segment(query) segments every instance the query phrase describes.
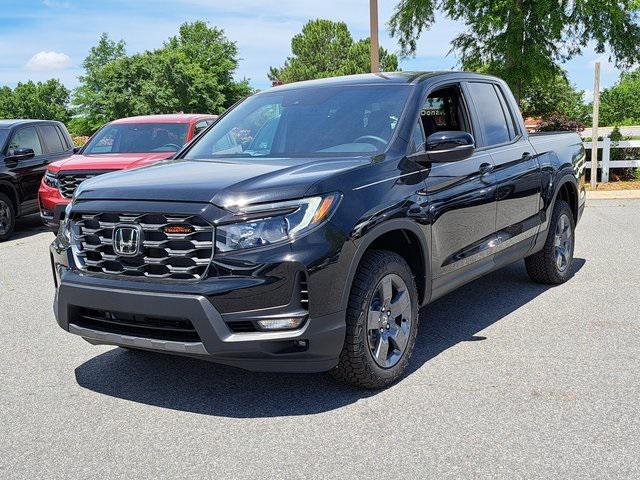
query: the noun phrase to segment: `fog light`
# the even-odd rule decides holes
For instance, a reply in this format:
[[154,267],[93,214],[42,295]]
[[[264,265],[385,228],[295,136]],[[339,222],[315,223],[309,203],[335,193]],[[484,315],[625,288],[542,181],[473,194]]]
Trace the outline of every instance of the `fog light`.
[[304,317],[300,317],[298,318],[284,318],[278,319],[258,320],[257,322],[260,327],[265,330],[276,330],[293,329],[297,328],[301,325],[304,320]]

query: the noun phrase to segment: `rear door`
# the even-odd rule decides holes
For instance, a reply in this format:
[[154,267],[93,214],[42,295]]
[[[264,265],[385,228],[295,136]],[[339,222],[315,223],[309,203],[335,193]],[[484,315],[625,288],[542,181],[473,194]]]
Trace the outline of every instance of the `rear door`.
[[496,239],[494,243],[494,253],[502,253],[509,249],[516,257],[529,248],[534,239],[540,220],[538,215],[540,199],[541,181],[539,164],[520,122],[515,120],[519,112],[514,112],[510,105],[514,105],[511,95],[501,84],[488,81],[472,81],[468,85],[480,123],[483,149],[491,154],[495,169],[497,211],[496,222]]
[[37,127],[44,149],[43,159],[45,164],[68,157],[72,154],[72,146],[68,144],[68,141],[59,127],[52,124],[48,125],[38,125]]
[[33,125],[20,127],[13,132],[5,153],[7,156],[11,156],[16,149],[21,148],[29,148],[34,150],[34,156],[30,158],[15,160],[5,160],[8,169],[12,171],[17,181],[21,202],[21,214],[27,214],[37,211],[37,194],[40,182],[46,168],[45,160],[46,156],[37,128]]

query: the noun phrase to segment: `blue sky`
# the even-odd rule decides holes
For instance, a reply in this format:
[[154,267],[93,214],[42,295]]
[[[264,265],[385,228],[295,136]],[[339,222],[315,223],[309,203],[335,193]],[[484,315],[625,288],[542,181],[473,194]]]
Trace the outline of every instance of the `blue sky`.
[[[107,32],[113,39],[125,39],[129,53],[155,48],[176,32],[181,22],[202,19],[225,30],[228,37],[237,42],[242,60],[236,76],[249,78],[253,87],[262,88],[270,86],[266,74],[270,66],[280,66],[290,53],[290,40],[310,18],[327,18],[346,22],[356,39],[368,35],[368,0],[100,0],[0,0],[0,85],[14,86],[20,81],[58,78],[71,89],[77,84],[77,77],[82,73],[81,64],[90,47],[96,44],[100,32]],[[452,54],[448,55],[450,40],[466,28],[463,24],[438,17],[433,29],[421,36],[415,58],[402,59],[400,67],[405,70],[455,69],[458,59]],[[608,60],[607,55],[598,55],[590,48],[565,65],[572,82],[590,95],[593,83],[593,64],[597,58],[602,62],[602,85],[606,87],[614,84],[620,73]],[[393,51],[398,51],[397,42],[389,36],[386,26],[397,0],[380,0],[381,45]]]

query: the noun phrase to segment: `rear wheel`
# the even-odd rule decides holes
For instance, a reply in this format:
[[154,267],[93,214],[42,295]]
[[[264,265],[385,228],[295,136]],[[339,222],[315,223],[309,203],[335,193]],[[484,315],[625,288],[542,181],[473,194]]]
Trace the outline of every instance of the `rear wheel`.
[[572,212],[568,204],[563,200],[557,200],[550,223],[546,241],[542,250],[526,258],[525,263],[530,278],[538,283],[551,284],[562,284],[571,276],[575,237],[574,232],[575,226]]
[[7,195],[0,193],[0,241],[4,241],[10,238],[14,230],[16,215],[15,208],[12,202]]
[[363,257],[352,286],[346,318],[347,328],[345,341],[338,365],[333,372],[334,377],[342,381],[359,387],[372,388],[384,388],[400,378],[406,368],[415,345],[418,319],[417,291],[411,271],[405,260],[397,254],[386,251],[371,251]]

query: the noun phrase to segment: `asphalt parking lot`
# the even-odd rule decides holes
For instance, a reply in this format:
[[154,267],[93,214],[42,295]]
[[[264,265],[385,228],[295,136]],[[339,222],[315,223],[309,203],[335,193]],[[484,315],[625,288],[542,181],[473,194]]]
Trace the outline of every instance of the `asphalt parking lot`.
[[47,247],[53,236],[39,227],[37,217],[20,221],[16,238],[0,246],[0,478],[384,478],[481,478],[640,478],[640,200],[590,201],[577,233],[575,276],[566,284],[552,289],[529,282],[521,262],[473,282],[422,310],[418,343],[408,377],[383,392],[361,392],[336,383],[326,375],[283,375],[250,373],[201,361],[92,345],[59,329],[52,314],[53,289]]

